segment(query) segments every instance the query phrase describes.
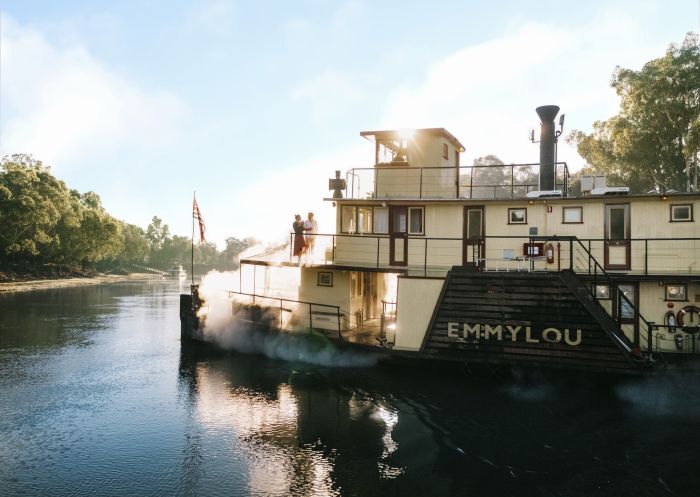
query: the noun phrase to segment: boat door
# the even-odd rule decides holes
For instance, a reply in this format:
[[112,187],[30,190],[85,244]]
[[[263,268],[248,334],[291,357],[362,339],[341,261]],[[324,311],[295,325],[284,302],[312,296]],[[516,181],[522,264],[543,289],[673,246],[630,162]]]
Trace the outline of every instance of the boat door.
[[408,214],[406,206],[390,206],[390,229],[389,233],[390,237],[390,265],[397,266],[403,266],[407,265],[408,228]]
[[484,224],[484,206],[465,206],[463,216],[463,265],[468,265],[481,267],[483,264],[483,259],[485,255]]
[[604,263],[605,269],[630,269],[631,265],[630,217],[630,213],[629,204],[605,204],[605,210],[604,229],[605,233],[604,240]]
[[635,346],[640,346],[639,307],[638,303],[639,287],[638,282],[631,282],[623,284],[619,284],[616,288],[612,288],[614,301],[612,315],[622,329],[631,339]]

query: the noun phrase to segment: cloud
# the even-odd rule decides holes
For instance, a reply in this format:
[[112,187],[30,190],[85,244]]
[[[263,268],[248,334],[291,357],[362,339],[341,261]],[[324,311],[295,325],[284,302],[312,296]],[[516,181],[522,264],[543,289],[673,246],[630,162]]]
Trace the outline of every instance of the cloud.
[[[528,128],[539,130],[539,121],[533,109],[539,105],[558,104],[567,115],[567,129],[589,129],[595,119],[606,119],[618,111],[619,99],[609,86],[610,76],[616,64],[634,66],[663,53],[663,46],[657,47],[633,21],[623,22],[610,10],[577,27],[566,27],[535,23],[506,26],[501,35],[484,43],[468,46],[433,63],[427,70],[423,83],[397,86],[387,103],[383,123],[386,128],[445,126],[463,142],[467,149],[464,165],[471,163],[469,159],[493,153],[508,163],[538,161],[538,148],[527,140]],[[559,158],[578,168],[584,161],[561,139]]]
[[96,152],[101,154],[128,146],[137,150],[160,147],[179,139],[182,132],[180,125],[188,115],[187,107],[174,93],[162,90],[148,91],[107,67],[94,58],[85,47],[74,43],[65,47],[51,44],[41,32],[21,26],[5,15],[2,19],[2,121],[0,137],[0,149],[2,153],[28,152],[55,166],[65,167],[74,160]]
[[347,170],[360,164],[366,164],[373,156],[373,145],[355,136],[356,141],[354,146],[332,152],[328,155],[311,158],[303,162],[292,164],[283,169],[269,174],[254,183],[248,184],[243,192],[236,199],[237,209],[231,210],[230,200],[225,201],[225,205],[211,206],[214,218],[210,224],[220,226],[223,233],[238,233],[253,236],[266,241],[287,241],[295,213],[301,214],[306,219],[306,212],[313,211],[319,224],[319,233],[333,233],[335,229],[335,211],[330,202],[323,201],[323,197],[331,197],[333,193],[328,190],[328,179],[334,176],[334,170],[339,169],[343,178]]
[[291,92],[292,101],[302,102],[310,106],[311,116],[316,124],[322,124],[348,110],[364,99],[362,91],[352,82],[351,78],[347,77],[335,70],[331,70],[305,81]]

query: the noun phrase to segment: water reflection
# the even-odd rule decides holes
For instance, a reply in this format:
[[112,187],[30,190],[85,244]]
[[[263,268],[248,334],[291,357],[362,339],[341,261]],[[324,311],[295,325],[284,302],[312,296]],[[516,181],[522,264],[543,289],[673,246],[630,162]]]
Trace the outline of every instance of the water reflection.
[[221,352],[179,343],[178,284],[117,285],[0,296],[0,495],[170,495],[311,496],[586,495],[697,495],[700,477],[696,469],[700,429],[700,383],[697,375],[604,383],[553,376],[506,382],[491,378],[465,376],[464,369],[334,369]]
[[[229,434],[237,440],[239,460],[250,495],[494,495],[600,495],[664,494],[670,489],[681,496],[689,485],[696,489],[700,481],[691,471],[679,470],[678,464],[692,465],[700,426],[700,388],[673,380],[633,380],[621,383],[594,383],[569,378],[503,383],[489,379],[467,378],[454,371],[436,374],[428,371],[334,370],[279,362],[251,356],[218,354],[182,347],[179,378],[200,423],[212,432]],[[660,420],[647,401],[660,394],[666,406],[671,398],[683,414]]]

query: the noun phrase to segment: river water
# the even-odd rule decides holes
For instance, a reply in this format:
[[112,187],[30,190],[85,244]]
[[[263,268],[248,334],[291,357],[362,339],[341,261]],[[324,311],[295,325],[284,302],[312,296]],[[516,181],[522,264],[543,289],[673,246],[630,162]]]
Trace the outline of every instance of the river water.
[[462,370],[348,369],[306,365],[183,345],[179,342],[178,283],[154,281],[0,295],[0,495],[71,496],[225,495],[230,496],[511,496],[613,496],[700,495],[700,374],[601,384],[553,377],[524,381],[467,376]]

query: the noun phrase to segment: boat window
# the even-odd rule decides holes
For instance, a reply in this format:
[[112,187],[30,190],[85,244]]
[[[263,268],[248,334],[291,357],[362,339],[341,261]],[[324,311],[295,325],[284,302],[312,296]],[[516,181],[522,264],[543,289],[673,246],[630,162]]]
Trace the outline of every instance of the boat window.
[[393,222],[392,231],[395,233],[401,233],[405,234],[407,231],[407,226],[406,213],[405,208],[401,210],[397,210],[393,216]]
[[483,213],[481,209],[468,209],[467,226],[467,239],[473,240],[482,237],[482,213]]
[[423,207],[411,207],[409,210],[409,234],[423,234],[423,214],[424,210]]
[[374,233],[388,233],[388,207],[375,207],[373,211],[373,215]]
[[597,299],[602,300],[606,300],[610,299],[610,287],[607,285],[595,285],[595,295]]
[[341,213],[341,233],[355,233],[355,227],[356,207],[352,206],[342,206]]
[[357,216],[357,233],[372,233],[372,207],[358,207]]
[[582,207],[579,206],[575,207],[563,207],[562,212],[562,223],[567,224],[573,224],[582,223]]
[[527,208],[508,208],[508,224],[527,224]]
[[626,239],[625,213],[626,209],[625,205],[620,207],[610,207],[609,212],[609,240],[622,240]]
[[619,307],[620,311],[620,318],[627,319],[634,318],[634,306],[636,306],[635,287],[634,285],[619,285],[618,287],[621,294],[624,294],[627,300],[620,297]]
[[688,222],[693,221],[693,215],[692,204],[684,204],[682,205],[671,205],[671,222]]
[[665,287],[665,300],[670,301],[687,301],[687,286],[684,284],[666,284]]

